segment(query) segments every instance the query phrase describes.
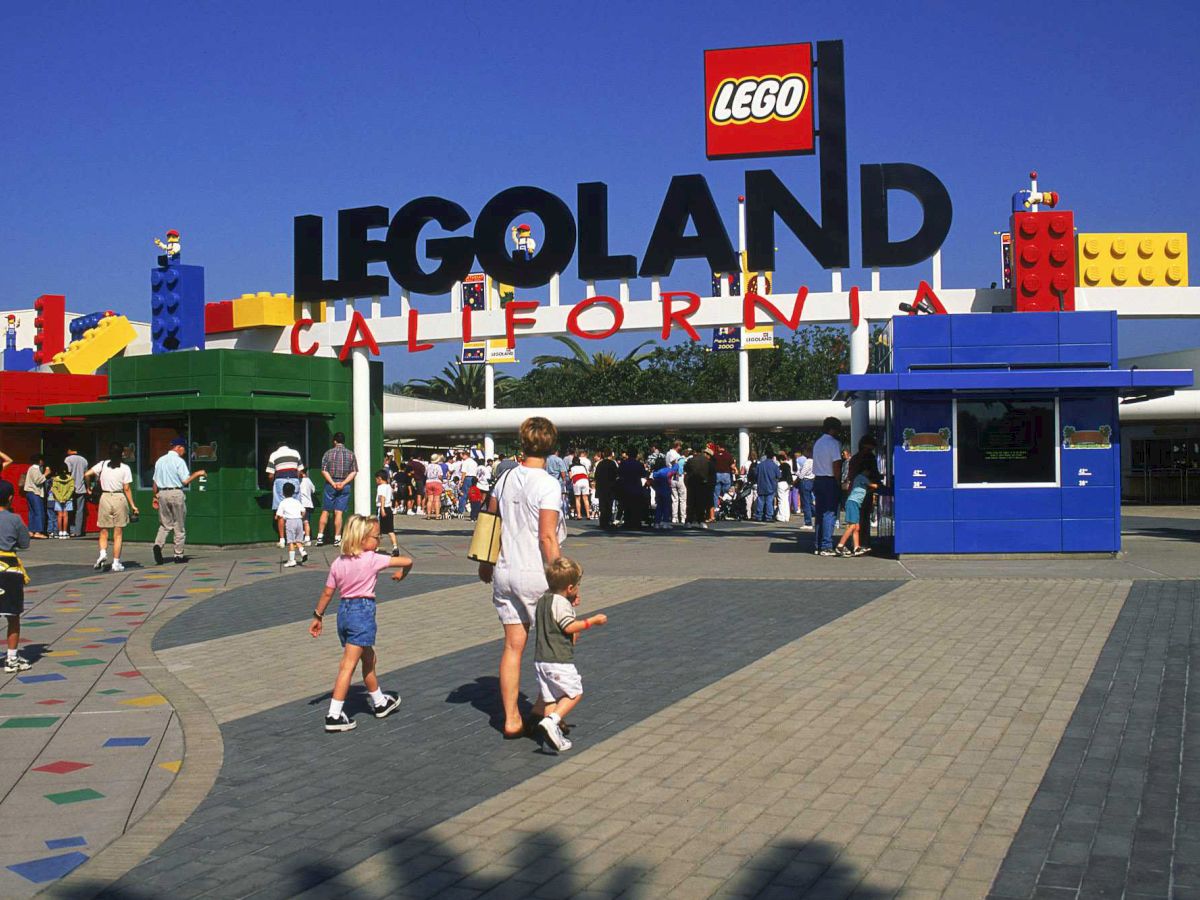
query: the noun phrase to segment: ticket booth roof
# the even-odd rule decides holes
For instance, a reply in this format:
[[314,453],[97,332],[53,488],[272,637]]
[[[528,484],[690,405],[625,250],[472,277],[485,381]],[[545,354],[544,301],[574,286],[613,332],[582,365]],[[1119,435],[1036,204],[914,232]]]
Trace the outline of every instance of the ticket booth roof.
[[904,372],[846,375],[838,375],[838,397],[868,393],[886,395],[911,392],[1012,391],[1111,390],[1120,395],[1141,394],[1151,391],[1170,393],[1172,389],[1190,387],[1193,383],[1193,371],[1185,369],[1039,368],[999,367],[995,368],[920,368]]
[[47,407],[47,413],[55,416],[76,418],[89,417],[124,417],[135,415],[198,412],[271,413],[294,415],[334,415],[343,412],[346,404],[328,400],[314,400],[302,392],[284,395],[274,392],[245,395],[223,395],[203,394],[199,391],[170,392],[123,395],[108,395],[97,402],[62,404]]

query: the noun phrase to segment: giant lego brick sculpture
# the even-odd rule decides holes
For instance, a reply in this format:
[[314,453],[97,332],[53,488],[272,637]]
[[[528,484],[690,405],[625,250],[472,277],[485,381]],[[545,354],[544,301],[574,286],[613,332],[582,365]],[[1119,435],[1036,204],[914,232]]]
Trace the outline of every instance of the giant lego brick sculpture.
[[202,266],[184,265],[165,257],[164,263],[151,270],[151,328],[152,352],[156,354],[186,349],[205,349],[204,270]]
[[1049,311],[1074,310],[1075,270],[1075,256],[1073,242],[1073,213],[1061,210],[1029,212],[1013,212],[1011,224],[1013,247],[1013,298],[1015,311]]
[[116,315],[113,310],[95,312],[75,318],[68,323],[68,328],[72,342],[80,340],[87,331],[93,329],[103,318]]
[[34,362],[39,365],[47,364],[58,353],[65,348],[65,297],[61,295],[41,295],[34,302],[35,315]]
[[[257,327],[289,327],[298,319],[303,318],[303,305],[295,301],[292,295],[281,293],[260,292],[253,294],[243,294],[239,299],[211,302],[205,305],[205,334],[217,334]],[[311,312],[310,317],[315,322],[324,322],[326,302],[310,304]]]
[[52,371],[78,375],[93,374],[105,363],[121,352],[137,338],[136,332],[126,316],[113,316],[102,317],[95,327],[85,332],[79,340],[73,342],[53,358],[50,364]]
[[1139,287],[1162,286],[1179,287],[1188,285],[1187,233],[1080,233],[1076,240],[1078,287]]

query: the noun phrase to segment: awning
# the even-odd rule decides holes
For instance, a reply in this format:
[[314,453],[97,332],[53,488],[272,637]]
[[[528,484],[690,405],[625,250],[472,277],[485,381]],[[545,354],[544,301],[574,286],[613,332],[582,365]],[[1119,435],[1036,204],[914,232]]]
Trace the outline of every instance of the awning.
[[1170,393],[1173,389],[1190,387],[1193,383],[1193,371],[1186,369],[1130,369],[1062,368],[943,368],[891,373],[838,375],[838,397],[867,394],[882,395],[911,392],[992,392],[1086,390],[1111,390],[1121,395],[1156,393]]

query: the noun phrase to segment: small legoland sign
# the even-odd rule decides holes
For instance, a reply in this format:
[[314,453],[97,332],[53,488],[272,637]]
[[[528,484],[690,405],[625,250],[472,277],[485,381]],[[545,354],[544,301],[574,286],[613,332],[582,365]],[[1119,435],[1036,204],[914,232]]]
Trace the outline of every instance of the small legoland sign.
[[813,153],[815,146],[812,88],[812,46],[808,43],[787,44],[705,51],[706,146],[708,159]]

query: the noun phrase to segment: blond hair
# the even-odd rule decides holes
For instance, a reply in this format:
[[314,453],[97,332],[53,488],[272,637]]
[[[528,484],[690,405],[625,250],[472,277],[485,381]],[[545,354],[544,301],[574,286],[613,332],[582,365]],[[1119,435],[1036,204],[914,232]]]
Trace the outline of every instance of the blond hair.
[[539,458],[548,456],[555,446],[558,439],[557,429],[551,421],[543,417],[533,416],[523,421],[519,430],[519,434],[522,452],[526,455]]
[[561,593],[569,587],[580,583],[583,573],[582,566],[575,561],[565,557],[559,557],[547,565],[544,570],[549,588],[556,593]]
[[365,541],[373,528],[377,527],[376,518],[355,514],[349,517],[344,526],[342,535],[341,552],[343,556],[358,557],[363,551]]

